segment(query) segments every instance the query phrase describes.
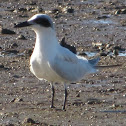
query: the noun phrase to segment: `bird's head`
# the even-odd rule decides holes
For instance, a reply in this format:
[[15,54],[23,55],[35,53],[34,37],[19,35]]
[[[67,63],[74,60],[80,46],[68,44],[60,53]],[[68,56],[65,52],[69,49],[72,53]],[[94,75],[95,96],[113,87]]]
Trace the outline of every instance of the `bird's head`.
[[33,16],[28,20],[24,22],[21,22],[17,24],[14,26],[15,28],[26,27],[30,26],[32,29],[36,31],[40,29],[44,28],[48,29],[46,28],[53,29],[54,29],[53,23],[51,19],[48,15],[44,14],[37,14]]

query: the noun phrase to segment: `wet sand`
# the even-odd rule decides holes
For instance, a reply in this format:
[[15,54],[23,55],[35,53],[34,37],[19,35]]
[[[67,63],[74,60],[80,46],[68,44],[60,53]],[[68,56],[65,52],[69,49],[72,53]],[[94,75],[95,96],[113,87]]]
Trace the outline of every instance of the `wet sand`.
[[[125,54],[126,44],[126,37],[125,33],[126,29],[126,9],[125,11],[126,2],[117,0],[109,1],[105,2],[101,0],[96,0],[92,1],[88,0],[80,1],[59,1],[55,2],[43,0],[44,1],[35,1],[25,2],[24,0],[18,1],[12,0],[11,2],[5,1],[1,1],[0,6],[0,23],[3,29],[8,29],[14,31],[16,34],[8,34],[1,31],[0,38],[0,125],[4,126],[37,125],[43,126],[54,125],[62,125],[66,126],[70,125],[75,126],[126,126],[126,58]],[[29,59],[35,44],[35,33],[28,28],[18,29],[14,29],[14,23],[24,21],[26,20],[36,13],[45,13],[51,16],[55,24],[58,38],[60,42],[64,36],[67,43],[76,47],[78,52],[95,52],[95,55],[100,55],[101,61],[100,59],[99,65],[111,66],[116,65],[118,66],[101,69],[97,73],[88,75],[81,81],[75,84],[68,84],[68,91],[69,93],[66,107],[66,111],[62,111],[64,88],[62,84],[55,84],[56,92],[55,105],[55,109],[49,108],[51,103],[51,91],[49,82],[40,81],[29,71]],[[124,55],[123,57],[113,53],[117,46],[121,48],[116,50],[120,53],[121,50]],[[100,48],[93,45],[100,43]],[[86,58],[94,58],[87,55]]]

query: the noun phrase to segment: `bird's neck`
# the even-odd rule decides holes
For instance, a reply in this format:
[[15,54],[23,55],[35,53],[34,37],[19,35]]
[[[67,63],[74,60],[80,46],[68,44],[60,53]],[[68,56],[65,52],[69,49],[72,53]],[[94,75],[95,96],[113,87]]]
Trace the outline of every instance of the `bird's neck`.
[[36,42],[34,50],[35,51],[41,52],[41,55],[45,56],[50,55],[52,54],[50,53],[54,54],[55,51],[58,46],[59,46],[55,31],[54,30],[50,28],[51,29],[44,28],[46,29],[44,29],[40,31],[35,31],[36,33]]

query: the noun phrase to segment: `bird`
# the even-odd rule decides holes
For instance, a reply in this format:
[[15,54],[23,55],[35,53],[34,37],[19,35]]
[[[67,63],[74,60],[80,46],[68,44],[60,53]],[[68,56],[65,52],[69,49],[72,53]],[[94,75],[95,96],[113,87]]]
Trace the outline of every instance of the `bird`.
[[65,91],[64,96],[63,106],[62,109],[66,111],[66,105],[68,93],[67,88],[67,84],[79,81],[84,78],[85,75],[96,72],[97,70],[95,67],[98,62],[99,62],[100,58],[98,57],[89,60],[84,57],[75,54],[68,49],[60,45],[56,36],[56,33],[53,21],[52,20],[49,15],[39,13],[34,15],[29,19],[27,21],[21,22],[18,23],[14,25],[15,28],[30,27],[36,34],[36,40],[34,49],[30,59],[30,71],[40,80],[44,80],[48,81],[51,85],[52,92],[51,101],[51,108],[55,108],[54,103],[55,91],[54,84],[56,83],[60,84],[64,84]]

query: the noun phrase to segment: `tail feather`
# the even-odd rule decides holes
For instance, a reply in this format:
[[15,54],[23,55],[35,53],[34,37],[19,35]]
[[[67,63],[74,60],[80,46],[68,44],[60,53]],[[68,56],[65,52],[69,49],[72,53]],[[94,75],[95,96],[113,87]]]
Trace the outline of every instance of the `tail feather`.
[[89,60],[88,61],[91,65],[95,67],[98,62],[99,62],[100,58],[101,57],[99,57]]

